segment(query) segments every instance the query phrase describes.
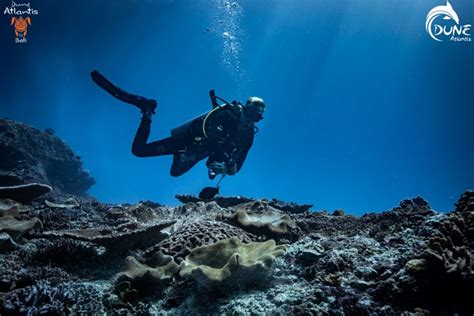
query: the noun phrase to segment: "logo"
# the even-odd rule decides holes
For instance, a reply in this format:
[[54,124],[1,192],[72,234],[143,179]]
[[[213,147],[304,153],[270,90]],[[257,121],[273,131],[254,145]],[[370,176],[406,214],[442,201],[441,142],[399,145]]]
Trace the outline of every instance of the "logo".
[[14,27],[15,43],[27,43],[28,26],[32,26],[32,20],[30,15],[38,15],[38,10],[32,8],[30,3],[17,3],[12,1],[11,7],[5,7],[4,15],[10,15],[12,16],[10,24]]
[[16,40],[17,44],[20,40],[20,37],[26,41],[26,38],[28,25],[31,25],[31,19],[28,15],[25,19],[21,16],[19,18],[13,17],[12,17],[11,21],[11,25],[14,25],[15,30]]
[[426,22],[425,26],[428,33],[435,41],[442,41],[446,39],[450,41],[459,42],[463,41],[467,42],[471,42],[470,28],[471,30],[471,24],[460,25],[459,17],[448,0],[445,5],[437,6],[430,10],[426,18]]

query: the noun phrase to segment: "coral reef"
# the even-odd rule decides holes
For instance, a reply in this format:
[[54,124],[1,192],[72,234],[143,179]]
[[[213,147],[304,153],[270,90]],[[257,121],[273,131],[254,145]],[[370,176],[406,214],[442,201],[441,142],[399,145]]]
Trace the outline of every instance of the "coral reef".
[[276,258],[284,255],[286,247],[282,246],[276,246],[275,241],[243,243],[236,237],[229,238],[231,239],[222,240],[210,245],[194,248],[191,252],[180,265],[180,277],[192,277],[201,287],[208,288],[220,287],[224,286],[234,290],[251,286],[260,286],[262,282],[267,276]]
[[162,233],[162,230],[174,224],[174,221],[168,221],[164,222],[158,222],[143,224],[133,223],[130,225],[126,224],[118,227],[100,227],[59,231],[50,231],[39,235],[40,237],[47,238],[67,238],[94,243],[105,247],[113,251],[118,251],[118,252],[131,249],[135,247],[146,247],[154,244],[162,240],[167,237],[167,234]]
[[[14,200],[0,198],[0,315],[7,315],[127,315],[175,314],[180,315],[261,315],[410,315],[414,314],[469,315],[474,314],[474,302],[471,297],[474,286],[474,191],[465,191],[451,213],[436,212],[421,196],[401,201],[399,205],[388,211],[355,216],[338,209],[330,213],[323,211],[308,211],[313,206],[275,200],[218,196],[208,202],[189,195],[177,196],[182,204],[173,207],[147,201],[134,204],[105,204],[85,195],[94,180],[82,168],[80,160],[52,131],[43,132],[14,121],[0,120],[0,191],[18,190]],[[52,191],[38,197],[30,195],[31,183],[43,183],[52,187]]]
[[154,267],[152,267],[141,263],[132,256],[126,257],[125,270],[117,275],[117,281],[115,287],[115,291],[121,300],[135,300],[150,295],[156,295],[161,293],[164,288],[172,282],[174,274],[178,272],[178,265],[176,264],[171,256],[167,256],[161,253],[155,253],[151,261]]
[[[62,267],[69,266],[74,269],[84,264],[91,264],[99,262],[100,257],[105,253],[105,249],[100,247],[95,244],[87,242],[64,238],[60,238],[60,239],[52,241],[45,240],[38,244],[36,249],[33,253],[29,254],[29,258],[26,260],[29,264],[37,266],[50,265],[58,266]],[[87,261],[83,259],[87,257]]]
[[190,254],[192,249],[202,246],[209,245],[218,241],[233,237],[237,237],[244,242],[250,242],[256,239],[254,236],[240,229],[221,222],[211,221],[202,221],[204,222],[191,224],[182,227],[166,239],[154,246],[148,249],[144,253],[145,257],[151,257],[155,252],[160,251],[165,254],[173,256],[177,263],[182,261],[186,256]]
[[94,179],[82,168],[82,163],[79,157],[75,155],[69,147],[57,137],[22,123],[5,119],[0,119],[0,151],[2,154],[0,157],[0,173],[5,184],[0,182],[0,186],[7,185],[11,185],[13,179],[14,184],[31,183],[33,182],[42,183],[52,186],[58,192],[80,195],[85,195],[87,190],[95,183]]
[[49,207],[52,208],[62,208],[69,209],[73,208],[80,207],[80,203],[79,202],[76,198],[72,197],[70,198],[69,198],[63,203],[56,203],[45,200],[45,204]]
[[28,183],[30,184],[25,184],[10,186],[0,186],[0,199],[11,199],[20,202],[25,203],[29,203],[38,197],[51,191],[53,189],[48,185],[36,183]]
[[9,235],[12,239],[17,240],[30,230],[42,228],[42,222],[37,218],[26,220],[18,220],[11,216],[4,216],[0,218],[0,233],[5,233]]
[[295,229],[296,225],[289,215],[275,209],[264,202],[257,201],[242,204],[237,206],[232,214],[228,215],[224,215],[224,219],[230,223],[256,235],[263,236],[276,239],[280,237],[289,235],[291,229]]
[[[304,213],[308,211],[314,205],[310,204],[299,204],[292,202],[287,202],[273,198],[274,199],[268,200],[261,200],[270,206],[274,208],[282,211],[287,213],[294,214]],[[216,197],[207,202],[213,201],[218,205],[223,208],[228,208],[246,203],[260,201],[259,199],[248,198],[240,196],[230,197],[220,196],[216,196]],[[196,203],[202,201],[199,197],[192,195],[176,195],[176,198],[182,203]]]
[[9,216],[11,216],[16,217],[20,215],[20,211],[24,211],[25,209],[22,204],[21,204],[9,199],[0,199],[0,217]]
[[3,305],[0,309],[7,315],[13,314],[16,315],[62,315],[71,313],[73,310],[75,314],[99,314],[105,311],[102,301],[102,289],[98,286],[85,283],[80,284],[68,283],[62,283],[56,286],[52,286],[47,282],[41,281],[34,285],[9,292],[3,299]]

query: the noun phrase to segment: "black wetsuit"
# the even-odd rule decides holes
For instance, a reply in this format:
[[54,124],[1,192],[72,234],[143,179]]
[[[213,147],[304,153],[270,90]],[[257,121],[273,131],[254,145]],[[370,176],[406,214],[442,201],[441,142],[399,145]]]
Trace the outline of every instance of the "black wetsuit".
[[208,157],[206,164],[208,166],[214,163],[225,163],[228,170],[232,170],[229,174],[235,173],[240,170],[253,143],[255,123],[247,123],[244,117],[243,109],[240,105],[234,104],[226,106],[227,108],[218,109],[208,117],[205,126],[207,137],[203,133],[202,128],[204,117],[198,118],[189,123],[184,132],[156,141],[147,143],[151,127],[151,120],[145,117],[142,120],[135,136],[131,152],[138,157],[147,157],[167,155],[173,155],[173,162],[170,174],[176,177],[185,173],[200,161]]
[[[173,155],[173,163],[170,172],[172,176],[179,176],[190,170],[197,162],[209,157],[206,163],[208,167],[215,163],[225,163],[228,174],[233,174],[239,171],[253,142],[255,126],[253,122],[249,124],[245,118],[243,107],[236,102],[223,106],[216,105],[204,124],[205,115],[197,118],[172,131],[172,136],[156,141],[147,143],[150,134],[151,124],[150,116],[144,115],[135,136],[132,147],[132,153],[138,157],[149,157],[167,155]],[[97,71],[91,71],[91,77],[94,82],[114,97],[124,102],[135,105],[143,111],[150,106],[156,107],[156,101],[137,95],[128,92],[115,85]],[[202,130],[205,125],[205,131]]]

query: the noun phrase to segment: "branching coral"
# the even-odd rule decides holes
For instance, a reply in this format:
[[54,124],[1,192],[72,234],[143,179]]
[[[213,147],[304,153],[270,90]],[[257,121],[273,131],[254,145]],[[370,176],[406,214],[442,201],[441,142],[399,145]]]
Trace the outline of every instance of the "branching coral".
[[63,283],[53,287],[47,282],[41,281],[34,285],[9,292],[5,296],[3,300],[3,304],[0,308],[0,312],[10,315],[54,315],[77,314],[84,314],[84,315],[104,313],[104,307],[102,304],[102,291],[97,287],[93,285],[83,284]]
[[93,264],[106,250],[91,243],[87,242],[64,238],[62,238],[43,245],[26,260],[33,265],[44,265],[69,266],[75,267],[89,263],[89,264]]

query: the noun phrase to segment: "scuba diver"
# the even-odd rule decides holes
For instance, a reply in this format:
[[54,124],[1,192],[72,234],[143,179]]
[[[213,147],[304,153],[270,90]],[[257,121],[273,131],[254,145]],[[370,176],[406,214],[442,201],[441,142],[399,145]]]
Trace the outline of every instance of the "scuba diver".
[[[123,90],[112,83],[95,69],[91,74],[92,80],[103,89],[119,100],[133,105],[141,110],[142,117],[132,145],[132,153],[138,157],[151,157],[169,155],[173,155],[173,161],[170,172],[172,176],[177,177],[187,172],[201,160],[208,158],[206,163],[209,179],[214,179],[218,174],[222,175],[221,180],[226,175],[234,175],[240,170],[253,143],[254,136],[258,129],[254,124],[262,119],[265,108],[264,100],[257,97],[249,97],[245,105],[236,101],[228,102],[221,98],[216,96],[214,90],[209,91],[213,108],[209,111],[193,119],[186,123],[171,130],[171,136],[160,140],[147,143],[150,133],[152,117],[155,112],[157,105],[156,100],[134,95]],[[219,105],[218,100],[225,103]],[[219,182],[216,188],[218,193]]]

